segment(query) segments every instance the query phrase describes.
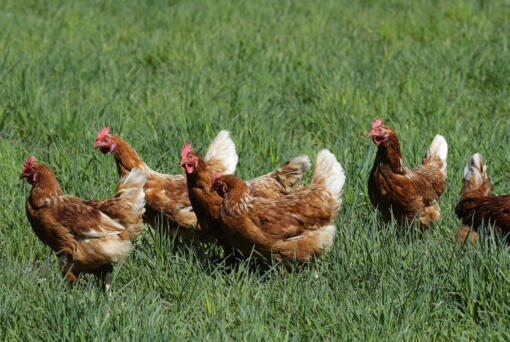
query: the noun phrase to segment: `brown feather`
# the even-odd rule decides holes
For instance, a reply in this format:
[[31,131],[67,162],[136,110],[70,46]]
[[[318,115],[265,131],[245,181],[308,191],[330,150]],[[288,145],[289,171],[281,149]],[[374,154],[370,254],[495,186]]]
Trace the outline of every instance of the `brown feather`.
[[[510,233],[510,195],[503,195],[487,194],[482,191],[473,190],[475,191],[465,191],[455,209],[457,216],[461,219],[463,224],[469,227],[473,227],[474,232],[478,232],[480,228],[483,224],[488,225],[493,225],[496,232],[502,235],[506,235]],[[509,241],[507,236],[507,242]]]

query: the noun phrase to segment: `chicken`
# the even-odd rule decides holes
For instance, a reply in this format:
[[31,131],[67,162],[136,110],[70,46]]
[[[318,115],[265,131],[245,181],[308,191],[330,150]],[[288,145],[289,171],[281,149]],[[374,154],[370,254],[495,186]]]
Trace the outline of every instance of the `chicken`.
[[143,187],[146,181],[146,176],[135,168],[127,175],[122,177],[115,196],[109,199],[88,201],[71,195],[64,194],[55,176],[49,167],[41,163],[37,163],[35,157],[31,156],[26,160],[20,178],[25,178],[32,187],[30,194],[26,202],[26,213],[33,230],[40,240],[51,248],[54,252],[58,253],[59,265],[64,276],[72,283],[76,281],[81,273],[92,273],[102,278],[104,282],[106,291],[110,286],[110,274],[112,270],[112,263],[125,260],[133,248],[129,238],[140,233],[143,228],[142,216],[144,212],[145,198]]
[[[189,200],[188,191],[185,175],[168,175],[154,171],[145,164],[130,145],[121,137],[111,134],[109,127],[99,130],[94,146],[99,148],[103,154],[112,153],[115,159],[119,176],[127,175],[133,168],[138,168],[147,175],[147,181],[145,186],[146,210],[143,220],[155,228],[162,226],[173,237],[177,235],[187,240],[194,238],[207,240],[207,235],[197,224],[197,219]],[[238,159],[234,145],[227,131],[221,131],[212,142],[206,155],[206,161],[211,160],[211,163],[216,165],[218,169],[228,174],[234,173]]]
[[[201,227],[205,227],[222,242],[222,234],[220,229],[219,216],[219,211],[222,200],[216,193],[210,192],[212,177],[218,171],[222,169],[210,161],[206,162],[197,152],[192,150],[192,145],[189,143],[181,149],[181,166],[185,169],[190,201]],[[253,179],[247,183],[251,195],[259,197],[272,198],[280,198],[303,187],[301,182],[303,174],[310,168],[310,162],[308,156],[301,154],[296,156],[284,164],[278,169],[260,177]],[[222,243],[225,248],[229,247]]]
[[249,185],[241,179],[232,175],[225,175],[221,176],[219,171],[213,176],[211,191],[215,191],[222,199],[219,218],[222,231],[227,241],[233,246],[246,254],[250,254],[253,249],[256,255],[268,259],[272,257],[284,261],[291,261],[306,262],[323,254],[332,245],[337,228],[332,223],[337,216],[342,202],[340,198],[345,180],[344,171],[333,154],[326,150],[321,150],[316,158],[311,184],[283,197],[273,199],[254,196],[250,194]]
[[[457,242],[462,242],[469,236],[472,243],[479,239],[478,231],[482,225],[493,225],[496,233],[506,237],[506,242],[510,241],[509,235],[510,231],[510,195],[496,195],[491,193],[492,187],[486,172],[486,167],[483,163],[481,155],[476,152],[468,161],[464,169],[463,186],[460,193],[460,200],[455,209],[456,214],[462,221],[463,225],[456,235]],[[472,232],[469,227],[472,227]]]
[[399,141],[393,129],[388,126],[382,125],[382,119],[373,120],[372,128],[368,134],[378,147],[376,157],[368,181],[368,191],[371,203],[380,211],[384,220],[390,221],[392,214],[400,225],[406,221],[415,223],[423,229],[428,228],[432,221],[438,221],[440,217],[440,209],[438,201],[445,188],[445,183],[447,172],[447,157],[448,147],[445,139],[440,135],[436,135],[422,161],[421,165],[414,169],[407,168],[401,155]]

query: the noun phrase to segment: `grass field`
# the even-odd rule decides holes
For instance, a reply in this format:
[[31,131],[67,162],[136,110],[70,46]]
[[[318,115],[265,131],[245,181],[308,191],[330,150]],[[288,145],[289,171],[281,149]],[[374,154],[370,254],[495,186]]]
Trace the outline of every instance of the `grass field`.
[[[482,152],[497,193],[510,192],[510,46],[510,3],[506,1],[273,1],[269,0],[239,1],[65,1],[5,0],[0,8],[0,200],[0,340],[9,340],[243,340],[506,340],[510,339],[510,253],[503,245],[484,240],[479,247],[457,246],[452,237],[460,223],[453,211],[458,199],[464,163],[474,152]],[[314,156],[324,146],[335,154],[347,172],[343,210],[337,222],[338,232],[332,250],[312,267],[282,275],[278,267],[266,269],[249,260],[231,268],[217,262],[218,250],[197,245],[174,248],[171,242],[148,229],[136,240],[136,250],[128,261],[115,267],[111,299],[104,295],[100,283],[89,276],[71,288],[59,275],[56,257],[32,232],[23,207],[30,188],[18,179],[25,158],[32,154],[52,167],[65,192],[88,198],[103,198],[113,194],[118,179],[113,159],[91,148],[98,128],[107,125],[128,140],[150,167],[169,173],[182,173],[178,164],[180,148],[189,139],[201,153],[221,128],[231,130],[240,157],[237,174],[245,178],[264,174],[298,152]],[[416,166],[436,133],[444,134],[449,144],[447,189],[441,198],[442,221],[420,238],[381,223],[369,201],[365,184],[377,149],[365,135],[376,115],[384,118],[398,133],[407,165]]]

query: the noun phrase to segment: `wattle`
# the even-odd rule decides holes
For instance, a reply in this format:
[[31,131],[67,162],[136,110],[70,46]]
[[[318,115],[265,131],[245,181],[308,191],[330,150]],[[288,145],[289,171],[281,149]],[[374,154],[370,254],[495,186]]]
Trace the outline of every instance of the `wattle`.
[[384,142],[388,140],[389,138],[389,136],[387,135],[383,136],[373,136],[373,138],[372,139],[374,144],[379,144]]

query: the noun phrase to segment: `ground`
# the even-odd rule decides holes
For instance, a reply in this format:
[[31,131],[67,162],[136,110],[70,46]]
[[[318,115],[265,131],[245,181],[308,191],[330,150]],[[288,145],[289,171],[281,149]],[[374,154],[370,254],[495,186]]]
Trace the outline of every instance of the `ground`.
[[[5,0],[0,8],[0,196],[0,340],[183,340],[418,340],[510,340],[510,256],[507,247],[485,240],[477,247],[455,245],[453,236],[460,223],[453,211],[459,197],[463,166],[474,152],[482,153],[497,193],[510,192],[508,170],[510,166],[510,5],[508,1],[271,1],[206,1],[63,1]],[[267,269],[249,260],[232,267],[219,262],[217,249],[194,245],[174,247],[173,243],[148,228],[135,242],[136,248],[129,260],[115,267],[111,297],[105,296],[99,283],[90,276],[70,288],[60,276],[55,255],[34,236],[25,214],[24,203],[30,188],[18,179],[25,158],[32,155],[52,167],[65,192],[88,198],[103,198],[113,194],[117,179],[113,158],[92,149],[97,129],[105,125],[129,141],[150,167],[168,173],[180,173],[179,148],[190,139],[201,153],[220,129],[230,129],[239,153],[238,175],[247,179],[269,171],[297,153],[308,153],[312,159],[321,148],[331,149],[346,170],[344,205],[335,225],[339,228],[331,251],[312,266],[286,273],[279,267]],[[377,149],[365,135],[378,115],[398,133],[407,165],[416,166],[436,133],[444,135],[449,144],[447,189],[440,200],[442,220],[421,237],[382,223],[368,200],[366,183]]]

